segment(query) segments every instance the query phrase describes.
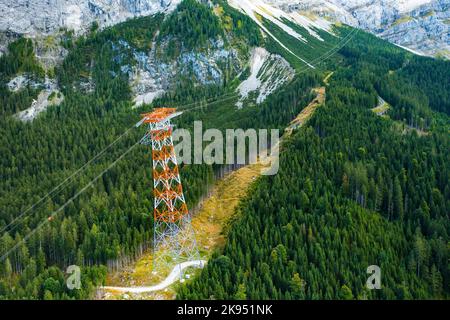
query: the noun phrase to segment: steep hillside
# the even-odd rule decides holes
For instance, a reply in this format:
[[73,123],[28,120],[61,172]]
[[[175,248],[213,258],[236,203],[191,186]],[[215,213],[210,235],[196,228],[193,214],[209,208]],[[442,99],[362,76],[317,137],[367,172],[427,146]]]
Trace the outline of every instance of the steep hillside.
[[[89,1],[93,3],[117,5],[146,15],[109,26],[88,23],[83,34],[61,29],[54,34],[28,39],[14,35],[0,60],[0,273],[0,299],[92,299],[95,287],[103,283],[108,270],[116,270],[140,257],[152,242],[151,159],[148,148],[138,144],[145,131],[134,128],[140,113],[156,106],[176,107],[185,112],[175,122],[175,126],[193,131],[193,121],[203,120],[203,127],[224,130],[230,128],[285,128],[315,96],[313,92],[329,74],[325,109],[312,119],[306,133],[301,129],[286,148],[293,151],[284,155],[280,175],[255,182],[256,196],[243,203],[243,223],[234,226],[224,252],[228,258],[216,257],[195,284],[180,292],[181,297],[209,297],[213,287],[221,297],[283,297],[287,298],[346,297],[362,294],[360,267],[374,260],[387,269],[389,290],[372,298],[447,297],[449,276],[444,262],[448,260],[448,153],[448,62],[420,57],[350,27],[253,4],[260,1],[184,1],[180,4],[150,1]],[[180,165],[180,172],[189,209],[195,207],[214,180],[220,165]],[[82,267],[82,289],[70,291],[65,284],[65,269],[73,263]],[[371,111],[382,100],[391,106],[382,120]],[[168,12],[154,11],[148,3],[170,6]],[[262,245],[251,257],[246,247]],[[51,64],[43,61],[54,52],[58,55]],[[302,279],[306,279],[309,291],[303,292]],[[224,268],[224,278],[219,278],[219,268]],[[391,275],[399,265],[399,275]],[[342,295],[336,291],[345,284]],[[305,271],[312,264],[310,275]]]
[[449,29],[450,7],[448,1],[444,0],[401,0],[397,1],[389,0],[311,0],[307,1],[291,0],[266,0],[267,3],[280,8],[289,14],[299,12],[306,15],[311,14],[327,17],[335,21],[340,21],[349,25],[369,31],[391,42],[410,49],[421,54],[435,56],[450,57],[450,46]]
[[[240,111],[235,107],[240,95],[235,90],[246,77],[245,69],[254,48],[265,45],[258,29],[249,18],[224,5],[215,9],[189,0],[169,16],[158,15],[131,20],[103,30],[91,30],[86,36],[76,37],[69,32],[64,35],[62,44],[68,52],[62,64],[47,74],[57,80],[65,99],[59,104],[48,108],[31,122],[21,122],[10,114],[16,110],[4,110],[0,120],[0,142],[2,156],[0,162],[0,231],[0,298],[60,299],[93,297],[93,288],[104,281],[107,268],[117,268],[138,257],[151,244],[152,234],[150,209],[153,199],[150,191],[151,175],[148,148],[136,144],[145,132],[132,128],[139,118],[139,113],[150,108],[136,110],[134,98],[141,94],[152,93],[153,87],[144,85],[136,74],[147,72],[154,77],[155,64],[173,66],[174,74],[167,72],[167,92],[158,99],[158,105],[178,106],[187,110],[190,103],[204,108],[185,112],[177,121],[178,126],[191,129],[194,120],[202,120],[205,127],[224,128],[256,128],[285,127],[310,99],[310,88],[317,86],[318,76],[308,73],[287,83],[258,105],[246,103]],[[181,171],[188,207],[193,208],[214,178],[215,166],[182,166]],[[64,270],[71,263],[82,267],[82,290],[71,291],[64,284]],[[33,68],[25,68],[29,63],[10,70],[7,64],[2,64],[2,74],[8,79]],[[17,47],[22,55],[34,63],[30,42],[20,40]],[[221,62],[214,57],[233,51],[237,53],[229,59],[241,59]],[[26,97],[22,108],[35,96],[20,90]],[[211,23],[205,26],[197,17],[208,19]],[[186,27],[190,28],[189,38],[185,38]]]
[[24,110],[32,103],[32,99],[36,98],[40,90],[43,86],[45,73],[36,59],[32,41],[24,38],[10,44],[8,54],[0,57],[0,98],[1,104],[0,115],[5,116]]
[[[28,74],[21,70],[3,75],[2,82],[6,109],[12,109],[8,105],[20,98],[23,102],[15,103],[15,111],[19,119],[30,122],[49,107],[60,104],[65,95],[75,93],[102,95],[105,89],[103,85],[111,81],[117,87],[115,99],[122,100],[131,98],[136,108],[167,95],[181,97],[185,90],[199,89],[211,96],[224,90],[240,96],[237,106],[242,107],[243,102],[261,104],[267,97],[293,78],[295,73],[323,67],[336,50],[348,40],[349,29],[335,27],[326,21],[314,22],[298,15],[287,21],[281,14],[276,20],[262,11],[248,18],[222,0],[205,5],[192,0],[182,2],[170,15],[159,14],[138,18],[101,30],[93,29],[85,36],[79,36],[67,31],[61,34],[33,40],[29,45],[34,47],[34,57],[28,58],[45,70],[46,77],[39,82],[32,82],[30,87],[36,91],[28,93],[17,86],[25,81],[29,82]],[[62,55],[57,59],[63,62],[48,63],[47,54],[51,55],[52,47]],[[15,52],[5,54],[3,60],[11,59]],[[8,83],[19,83],[13,89]]]
[[[298,130],[282,150],[279,175],[259,179],[255,184],[255,188],[241,204],[237,212],[241,217],[232,227],[224,250],[216,253],[198,278],[179,289],[178,299],[443,299],[448,299],[450,276],[448,266],[449,253],[450,143],[448,132],[449,116],[442,115],[448,126],[433,125],[426,135],[420,134],[416,127],[378,116],[370,110],[378,104],[377,78],[390,73],[390,68],[401,67],[408,58],[399,50],[369,36],[360,34],[353,43],[343,48],[340,53],[346,58],[343,65],[337,67],[327,85],[326,102],[306,125]],[[406,90],[400,77],[389,89],[396,92],[402,99],[390,101],[392,110],[388,113],[395,118],[405,106],[401,101],[410,101],[408,111],[415,115],[422,111],[413,107],[421,103],[426,92]],[[365,285],[368,277],[366,270],[371,265],[380,266],[382,275],[381,290],[368,290]],[[425,58],[418,59],[417,63],[428,70],[430,84],[438,85],[440,78]]]
[[[329,19],[364,29],[392,42],[423,54],[449,57],[449,23],[450,13],[448,1],[444,0],[350,0],[229,0],[228,4],[242,9],[254,19],[254,12],[274,22],[281,26],[277,21],[281,17],[296,21],[314,34],[310,27],[327,29],[330,23]],[[34,1],[24,0],[15,1],[0,0],[0,31],[6,32],[9,38],[16,34],[39,37],[57,34],[64,30],[73,31],[77,34],[87,33],[92,27],[108,27],[134,17],[147,16],[159,13],[173,12],[181,0],[115,0],[111,1],[95,0],[86,0],[76,1],[70,0]],[[0,52],[5,51],[6,47],[4,41],[0,39]],[[286,31],[290,29],[283,26]]]
[[14,33],[30,35],[52,34],[62,29],[74,30],[77,33],[82,33],[88,30],[94,22],[101,26],[110,26],[124,21],[129,18],[151,15],[162,12],[172,12],[181,1],[179,0],[146,0],[142,1],[138,0],[114,0],[110,1],[96,0],[84,0],[80,1],[70,0],[55,0],[49,1],[31,0],[20,0],[16,1],[0,0],[0,30]]

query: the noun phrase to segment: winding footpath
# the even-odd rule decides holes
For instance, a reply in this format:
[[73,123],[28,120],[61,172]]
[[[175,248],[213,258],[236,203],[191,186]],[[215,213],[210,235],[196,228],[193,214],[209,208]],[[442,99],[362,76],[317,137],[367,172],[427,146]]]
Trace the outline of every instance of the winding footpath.
[[204,260],[195,260],[193,261],[189,261],[181,263],[175,266],[167,278],[158,284],[153,286],[129,287],[122,287],[106,286],[99,288],[108,291],[124,292],[133,293],[145,293],[157,291],[162,290],[166,288],[178,280],[179,280],[181,274],[183,270],[189,267],[194,267],[201,268],[208,262]]

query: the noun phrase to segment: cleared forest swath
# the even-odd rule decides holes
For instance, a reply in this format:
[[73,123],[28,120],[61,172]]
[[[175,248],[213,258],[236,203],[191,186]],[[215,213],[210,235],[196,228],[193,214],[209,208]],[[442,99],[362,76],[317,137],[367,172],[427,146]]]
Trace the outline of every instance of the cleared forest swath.
[[[227,226],[235,215],[237,205],[242,198],[246,195],[249,188],[261,173],[261,171],[264,167],[261,163],[243,167],[226,175],[223,179],[217,181],[209,197],[204,200],[199,210],[192,219],[192,224],[196,234],[198,244],[202,257],[208,258],[214,249],[222,247],[225,243],[226,233]],[[148,252],[141,257],[133,266],[130,266],[121,271],[109,275],[107,282],[107,287],[103,288],[108,292],[103,293],[103,299],[120,299],[127,298],[124,293],[144,295],[140,298],[159,299],[171,299],[175,297],[175,291],[173,287],[167,286],[161,286],[161,284],[166,284],[169,276],[163,279],[163,273],[167,273],[170,270],[162,270],[159,274],[152,271],[152,252]],[[180,277],[174,277],[170,283],[172,284],[178,281]],[[147,285],[152,283],[158,283],[152,287]],[[158,288],[160,292],[148,289]],[[186,268],[191,267],[186,265]]]
[[152,292],[162,290],[166,288],[175,282],[180,278],[182,271],[190,267],[201,267],[206,264],[206,260],[198,260],[194,261],[189,261],[181,263],[175,266],[172,271],[166,279],[158,284],[157,285],[145,287],[146,286],[136,287],[103,287],[100,289],[113,291],[118,292],[141,293]]
[[[217,180],[209,196],[200,204],[199,209],[192,218],[192,224],[195,231],[198,245],[202,257],[207,260],[214,250],[222,248],[225,244],[228,227],[238,215],[238,206],[240,202],[247,194],[252,185],[267,167],[264,160],[254,164],[248,165],[225,175],[223,179]],[[152,252],[147,252],[133,265],[125,268],[118,272],[112,273],[108,276],[107,285],[99,290],[100,299],[174,299],[176,294],[175,285],[179,280],[180,271],[186,269],[190,277],[189,269],[198,265],[198,261],[192,261],[176,266],[171,270],[164,270],[152,271]],[[325,102],[325,87],[312,89],[318,96],[295,118],[287,128],[281,142],[291,135],[293,131],[306,123],[314,113],[317,108]],[[192,272],[196,272],[193,268]],[[154,283],[156,285],[148,285]]]

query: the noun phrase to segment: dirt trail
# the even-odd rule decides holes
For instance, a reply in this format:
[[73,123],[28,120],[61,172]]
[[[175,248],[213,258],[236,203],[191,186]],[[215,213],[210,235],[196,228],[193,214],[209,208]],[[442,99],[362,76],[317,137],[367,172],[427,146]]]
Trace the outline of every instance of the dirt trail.
[[118,293],[145,293],[163,290],[177,281],[178,281],[184,270],[191,267],[201,268],[208,262],[204,260],[196,260],[194,261],[189,261],[181,263],[175,266],[165,280],[153,286],[126,287],[102,287],[101,290],[107,290]]
[[[236,209],[239,203],[247,194],[252,184],[267,167],[264,160],[264,164],[260,162],[243,167],[226,175],[223,179],[217,181],[210,195],[201,205],[199,209],[192,219],[192,224],[196,234],[197,243],[203,260],[207,260],[215,249],[224,247],[228,227],[236,215]],[[109,274],[106,284],[111,290],[100,298],[107,299],[175,299],[175,288],[170,285],[178,280],[172,279],[169,274],[170,270],[165,270],[158,273],[152,272],[152,252],[147,252],[135,264],[117,272]],[[317,93],[316,98],[292,121],[281,140],[291,134],[293,130],[301,126],[311,117],[314,112],[325,100],[325,87],[312,89]],[[165,282],[170,277],[170,284]],[[152,290],[156,288],[160,291]]]
[[[234,216],[235,210],[240,201],[247,193],[250,186],[260,175],[264,167],[261,163],[248,165],[226,175],[223,179],[219,180],[213,188],[211,195],[204,201],[199,210],[192,219],[192,224],[195,231],[198,247],[201,253],[202,258],[207,260],[214,249],[222,247],[225,243],[227,225]],[[168,270],[163,271],[158,274],[152,273],[152,252],[148,252],[141,257],[135,264],[117,272],[109,274],[106,282],[106,286],[111,288],[105,288],[107,292],[100,298],[107,299],[126,299],[130,298],[151,299],[171,299],[175,297],[175,291],[173,287],[164,286],[160,288],[160,284],[166,281],[164,277],[164,273],[168,274]],[[157,287],[161,292],[154,292],[146,289]],[[123,287],[129,287],[134,290],[127,290]],[[117,291],[117,287],[122,288]],[[176,279],[170,283],[176,282]]]
[[324,87],[314,88],[313,90],[317,95],[315,99],[306,107],[302,110],[298,116],[292,121],[285,131],[288,135],[292,134],[292,131],[298,128],[304,124],[309,120],[317,108],[325,102],[326,94],[326,88]]

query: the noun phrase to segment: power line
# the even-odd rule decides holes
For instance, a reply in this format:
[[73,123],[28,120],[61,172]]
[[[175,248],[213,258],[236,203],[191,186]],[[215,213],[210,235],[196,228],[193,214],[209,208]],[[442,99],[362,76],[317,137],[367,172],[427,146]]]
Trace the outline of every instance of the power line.
[[[311,61],[311,62],[315,64],[319,64],[329,58],[336,53],[353,39],[359,31],[358,27],[357,29],[352,27],[353,30],[342,39],[339,43],[334,46],[329,50],[317,58]],[[305,72],[311,68],[308,67],[298,71],[294,74],[298,75]]]
[[[59,193],[64,189],[71,180],[81,173],[96,160],[102,156],[106,151],[116,144],[133,129],[137,125],[134,125],[129,128],[108,146],[100,152],[93,158],[88,161],[81,167],[76,171],[59,184],[35,203],[23,212],[16,217],[9,223],[0,230],[0,234],[6,231],[10,232],[14,230],[20,224],[19,220],[26,217],[31,214],[30,210],[31,211],[40,205],[45,199],[50,198]],[[212,98],[208,99],[209,100],[216,98],[222,97],[226,97],[226,98],[213,101],[209,102],[198,107],[190,108],[181,111],[188,112],[197,109],[206,107],[217,103],[226,101],[238,97],[238,95],[229,93]],[[198,105],[198,102],[177,106],[177,108],[183,108],[187,106]],[[7,230],[12,224],[13,226],[8,230]]]
[[80,173],[91,164],[100,157],[110,148],[126,135],[127,135],[132,128],[130,128],[127,130],[109,145],[99,153],[87,162],[81,167],[58,185],[35,203],[23,212],[16,217],[8,224],[1,229],[0,233],[3,233],[7,228],[13,224],[22,217],[28,212],[33,209],[49,197],[57,190],[73,178]]
[[[2,233],[17,221],[23,217],[26,213],[32,210],[59,189],[65,184],[71,180],[85,169],[97,159],[103,155],[106,151],[114,145],[132,130],[135,125],[131,126],[133,127],[128,128],[125,132],[93,158],[91,159],[76,171],[48,193],[40,199],[34,204],[23,212],[0,230],[0,233]],[[203,105],[197,106],[200,102],[193,102],[188,104],[176,106],[176,108],[180,109],[185,113],[194,110],[204,108],[210,105],[229,100],[239,97],[239,94],[228,93],[211,98],[206,101],[223,97],[227,98],[216,100],[210,101]],[[354,37],[353,33],[357,32],[358,28],[353,28],[352,32],[351,32],[335,46],[326,53],[319,57],[311,61],[312,63],[321,62],[329,57],[334,54],[334,50],[342,43],[344,43],[338,49],[338,50],[350,41]],[[296,75],[306,71],[312,68],[308,67],[303,70],[296,73]],[[196,107],[184,109],[191,106],[196,106]],[[350,38],[348,40],[344,41],[346,38]]]
[[[54,217],[82,194],[100,178],[108,171],[113,167],[126,155],[139,144],[146,136],[141,139],[128,149],[121,155],[110,165],[86,185],[59,208],[50,215],[51,219]],[[9,255],[19,247],[41,228],[47,223],[49,222],[49,219],[46,219],[39,224],[36,228],[31,231],[22,239],[11,248],[1,255],[0,262],[4,261]]]

